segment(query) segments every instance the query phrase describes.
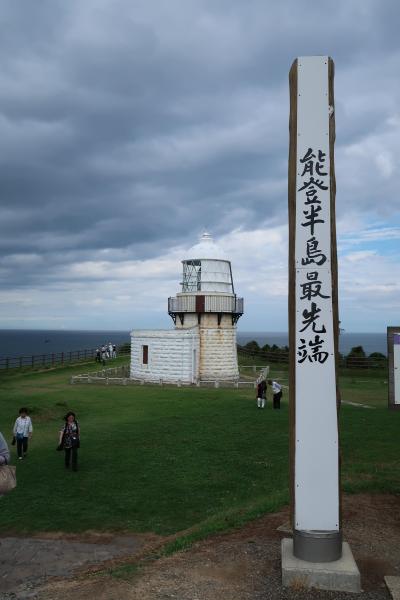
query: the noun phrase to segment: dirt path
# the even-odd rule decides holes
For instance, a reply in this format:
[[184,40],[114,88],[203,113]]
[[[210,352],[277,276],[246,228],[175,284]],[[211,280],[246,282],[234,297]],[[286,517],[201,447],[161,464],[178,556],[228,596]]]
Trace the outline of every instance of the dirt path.
[[91,533],[82,536],[74,535],[39,535],[32,537],[0,537],[0,598],[17,597],[30,597],[31,591],[50,578],[55,577],[67,577],[81,569],[107,561],[135,556],[140,551],[150,542],[153,536],[113,536],[106,534]]
[[65,600],[66,596],[81,600],[171,600],[306,600],[319,599],[340,600],[345,599],[382,600],[390,598],[383,580],[384,575],[400,575],[400,498],[387,495],[369,495],[345,496],[344,503],[344,538],[349,541],[362,575],[363,592],[359,597],[351,594],[285,589],[280,585],[280,539],[288,535],[276,529],[288,520],[287,510],[264,517],[247,525],[240,530],[210,538],[193,546],[190,550],[157,560],[141,561],[137,571],[124,580],[104,574],[92,575],[82,575],[78,578],[50,582],[33,596],[41,600]]

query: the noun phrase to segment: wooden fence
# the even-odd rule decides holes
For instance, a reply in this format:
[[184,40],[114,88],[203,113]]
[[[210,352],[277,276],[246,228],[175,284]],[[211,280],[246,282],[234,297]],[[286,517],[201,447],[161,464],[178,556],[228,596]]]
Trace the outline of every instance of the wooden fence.
[[[96,349],[92,349],[76,350],[72,351],[47,354],[29,355],[20,356],[0,357],[0,369],[27,368],[31,368],[48,367],[65,364],[89,361],[94,361],[96,357]],[[118,348],[117,351],[117,356],[130,354],[130,349]]]
[[[96,349],[92,349],[76,350],[72,351],[47,354],[29,355],[20,356],[0,357],[0,369],[52,367],[51,366],[88,361],[95,361]],[[387,357],[378,358],[372,357],[343,356],[341,355],[339,359],[339,367],[343,369],[387,369]],[[255,360],[259,359],[263,364],[278,363],[287,364],[289,360],[289,353],[280,349],[276,351],[249,350],[248,348],[238,345],[238,352]],[[129,345],[125,344],[117,349],[117,355],[126,355],[130,354],[130,350]]]
[[[339,368],[344,369],[387,369],[387,358],[383,356],[382,357],[349,355],[350,356],[339,355]],[[252,350],[238,345],[238,353],[244,356],[270,364],[271,363],[275,363],[288,364],[289,360],[289,353],[283,349],[279,349],[274,351]]]

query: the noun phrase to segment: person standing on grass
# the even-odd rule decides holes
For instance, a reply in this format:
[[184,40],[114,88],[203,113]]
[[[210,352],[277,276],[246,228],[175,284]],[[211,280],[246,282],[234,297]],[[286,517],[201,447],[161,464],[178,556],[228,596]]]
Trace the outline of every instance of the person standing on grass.
[[74,412],[70,411],[64,416],[65,423],[64,427],[60,430],[58,450],[65,450],[65,468],[69,469],[72,457],[72,471],[78,471],[78,449],[80,446],[80,427]]
[[28,414],[27,408],[23,407],[19,410],[19,417],[16,419],[13,430],[13,434],[16,439],[18,459],[21,460],[27,456],[28,448],[28,441],[32,436],[33,429],[31,420]]
[[[2,433],[0,431],[0,468],[9,464],[10,462],[10,454],[8,446],[6,441]],[[4,494],[0,493],[0,499]]]
[[106,356],[106,348],[104,344],[103,344],[101,348],[101,361],[103,365],[104,366],[105,366]]
[[258,408],[262,408],[262,410],[265,406],[266,396],[267,384],[265,380],[263,380],[257,384],[257,404]]
[[276,409],[280,409],[280,403],[282,395],[282,389],[281,385],[277,382],[272,380],[268,380],[268,384],[272,386],[273,398],[273,408]]
[[10,454],[8,446],[6,441],[2,433],[0,431],[0,467],[4,465],[5,465],[9,464],[10,460]]

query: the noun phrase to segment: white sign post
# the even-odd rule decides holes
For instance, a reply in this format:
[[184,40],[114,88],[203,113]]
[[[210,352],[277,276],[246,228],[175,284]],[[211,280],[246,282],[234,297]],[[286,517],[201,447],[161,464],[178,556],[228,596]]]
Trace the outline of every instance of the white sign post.
[[340,559],[342,551],[342,542],[340,521],[339,452],[337,404],[337,345],[338,341],[337,276],[335,223],[335,188],[333,146],[334,142],[333,61],[327,57],[302,57],[296,60],[291,71],[291,143],[289,169],[290,289],[289,312],[290,346],[290,392],[292,423],[292,489],[293,549],[295,557],[314,562],[326,562]]
[[388,327],[387,330],[388,354],[388,379],[389,383],[388,390],[389,400],[388,405],[390,409],[396,410],[400,410],[400,327]]

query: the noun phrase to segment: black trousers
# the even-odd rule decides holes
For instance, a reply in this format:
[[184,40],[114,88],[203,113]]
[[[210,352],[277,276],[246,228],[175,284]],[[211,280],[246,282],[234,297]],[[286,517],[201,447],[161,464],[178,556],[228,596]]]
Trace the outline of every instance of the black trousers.
[[72,457],[72,469],[76,472],[77,468],[78,448],[74,447],[75,448],[65,448],[65,466],[67,469],[70,465],[71,459],[71,455]]
[[28,447],[28,437],[25,437],[21,438],[17,437],[16,441],[17,445],[17,451],[18,457],[22,457],[22,455],[27,453]]
[[282,395],[282,393],[281,391],[273,395],[273,408],[276,409],[280,409],[280,403]]

